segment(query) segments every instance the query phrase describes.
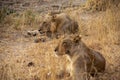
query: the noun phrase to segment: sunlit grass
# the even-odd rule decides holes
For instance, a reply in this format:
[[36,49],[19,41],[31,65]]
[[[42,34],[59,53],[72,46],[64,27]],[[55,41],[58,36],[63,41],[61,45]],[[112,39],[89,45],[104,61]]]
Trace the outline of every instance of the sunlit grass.
[[[65,56],[63,57],[55,57],[54,49],[59,42],[59,40],[55,39],[45,43],[41,43],[35,44],[36,43],[31,43],[27,44],[24,48],[22,45],[18,45],[14,47],[10,47],[11,45],[6,44],[2,45],[0,44],[3,47],[0,47],[0,55],[6,53],[7,53],[7,56],[4,56],[5,58],[1,60],[0,67],[0,80],[57,80],[56,75],[60,70],[64,70],[65,66],[68,61]],[[116,8],[110,8],[103,12],[90,13],[81,13],[80,9],[73,10],[71,7],[70,11],[68,8],[65,12],[69,15],[71,16],[71,18],[77,21],[79,25],[80,32],[78,32],[82,35],[82,39],[89,47],[101,52],[102,54],[105,58],[107,62],[106,71],[105,70],[106,74],[99,77],[103,79],[101,80],[107,80],[111,78],[115,79],[116,80],[119,78],[120,72],[119,74],[120,52],[119,48],[120,46],[120,17],[119,19],[120,14],[119,7],[118,8],[114,7]],[[0,25],[9,31],[22,31],[32,29],[36,29],[38,28],[40,23],[44,17],[43,17],[38,13],[31,10],[27,10],[23,12],[11,14],[5,17],[4,16],[4,20]],[[100,4],[100,7],[103,7],[103,3],[98,3],[96,2],[93,8],[94,10],[98,4]],[[27,65],[31,62],[33,62],[33,65],[29,66]],[[91,1],[95,1],[93,0],[88,0]],[[8,38],[10,37],[5,37]],[[68,79],[63,79],[66,80]]]

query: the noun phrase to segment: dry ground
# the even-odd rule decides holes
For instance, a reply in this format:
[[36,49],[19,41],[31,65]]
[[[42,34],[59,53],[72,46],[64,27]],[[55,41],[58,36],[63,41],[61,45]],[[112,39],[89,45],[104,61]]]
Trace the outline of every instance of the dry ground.
[[[41,15],[34,12],[29,11],[25,11],[27,12],[24,12],[18,16],[15,14],[6,17],[5,21],[0,24],[0,80],[58,80],[54,78],[56,77],[55,76],[62,68],[63,70],[67,62],[67,60],[65,56],[61,57],[56,57],[54,53],[54,49],[58,43],[59,43],[60,39],[54,39],[46,42],[40,43],[35,43],[34,44],[33,39],[37,37],[26,38],[24,35],[26,31],[26,30],[37,29],[42,18]],[[101,80],[120,80],[120,29],[120,17],[119,19],[120,13],[120,7],[109,9],[105,11],[97,12],[90,12],[82,11],[82,10],[78,8],[77,10],[71,9],[67,9],[65,12],[69,15],[74,19],[78,21],[80,30],[80,34],[82,35],[82,39],[89,47],[101,52],[105,58],[107,63],[105,73],[98,78]],[[91,80],[94,80],[94,78],[91,78]],[[63,80],[68,80],[64,78]],[[30,16],[34,16],[34,18],[32,17]],[[25,16],[28,15],[29,13],[29,16]],[[34,23],[29,23],[32,22]]]

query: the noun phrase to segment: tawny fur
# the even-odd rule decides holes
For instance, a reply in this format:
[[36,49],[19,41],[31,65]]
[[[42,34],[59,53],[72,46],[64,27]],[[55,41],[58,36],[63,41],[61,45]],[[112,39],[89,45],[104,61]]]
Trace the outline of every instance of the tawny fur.
[[90,74],[92,76],[100,72],[100,73],[103,72],[104,72],[106,63],[105,58],[98,52],[91,49],[87,47],[85,43],[82,41],[80,36],[71,36],[67,38],[65,38],[63,39],[56,48],[55,51],[58,56],[67,55],[69,57],[70,61],[70,63],[69,63],[67,68],[70,73],[71,77],[72,75],[73,80],[84,80],[88,79],[88,75]]
[[50,38],[51,37],[57,37],[58,35],[67,34],[72,34],[77,33],[79,29],[78,28],[78,23],[75,21],[71,19],[70,18],[67,14],[63,13],[59,13],[61,14],[56,14],[48,15],[50,16],[49,19],[47,15],[47,19],[46,17],[45,19],[41,24],[39,31],[42,32],[46,32],[44,33],[50,32],[47,34],[51,34]]

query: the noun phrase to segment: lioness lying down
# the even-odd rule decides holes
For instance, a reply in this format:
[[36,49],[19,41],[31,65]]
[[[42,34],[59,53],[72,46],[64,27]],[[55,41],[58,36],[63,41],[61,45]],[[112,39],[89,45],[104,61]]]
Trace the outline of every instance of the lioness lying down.
[[105,58],[98,52],[91,49],[86,46],[81,39],[81,37],[77,35],[78,36],[70,36],[66,38],[63,39],[58,45],[55,49],[56,55],[60,56],[65,55],[67,55],[68,56],[70,60],[70,64],[67,66],[67,70],[70,74],[72,76],[72,80],[88,80],[88,75],[91,74],[89,75],[93,76],[98,73],[100,72],[104,72],[106,63]]
[[[57,38],[61,35],[66,34],[74,34],[78,32],[79,31],[79,27],[77,22],[71,19],[68,15],[64,13],[59,13],[61,14],[48,14],[45,16],[44,17],[43,21],[42,21],[38,30],[40,34],[44,34],[46,36],[50,38]],[[33,34],[34,35],[35,34],[36,36],[35,31],[34,34],[32,30],[30,34],[30,30],[28,34],[28,35],[32,35]],[[36,32],[37,34],[37,31]]]

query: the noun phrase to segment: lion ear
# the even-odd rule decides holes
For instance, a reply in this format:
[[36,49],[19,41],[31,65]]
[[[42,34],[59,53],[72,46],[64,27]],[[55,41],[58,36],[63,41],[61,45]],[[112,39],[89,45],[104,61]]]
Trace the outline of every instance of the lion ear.
[[81,35],[76,35],[73,41],[76,43],[80,43],[79,42],[81,39]]
[[62,44],[65,49],[68,45],[68,43],[67,42],[63,42],[63,44]]

